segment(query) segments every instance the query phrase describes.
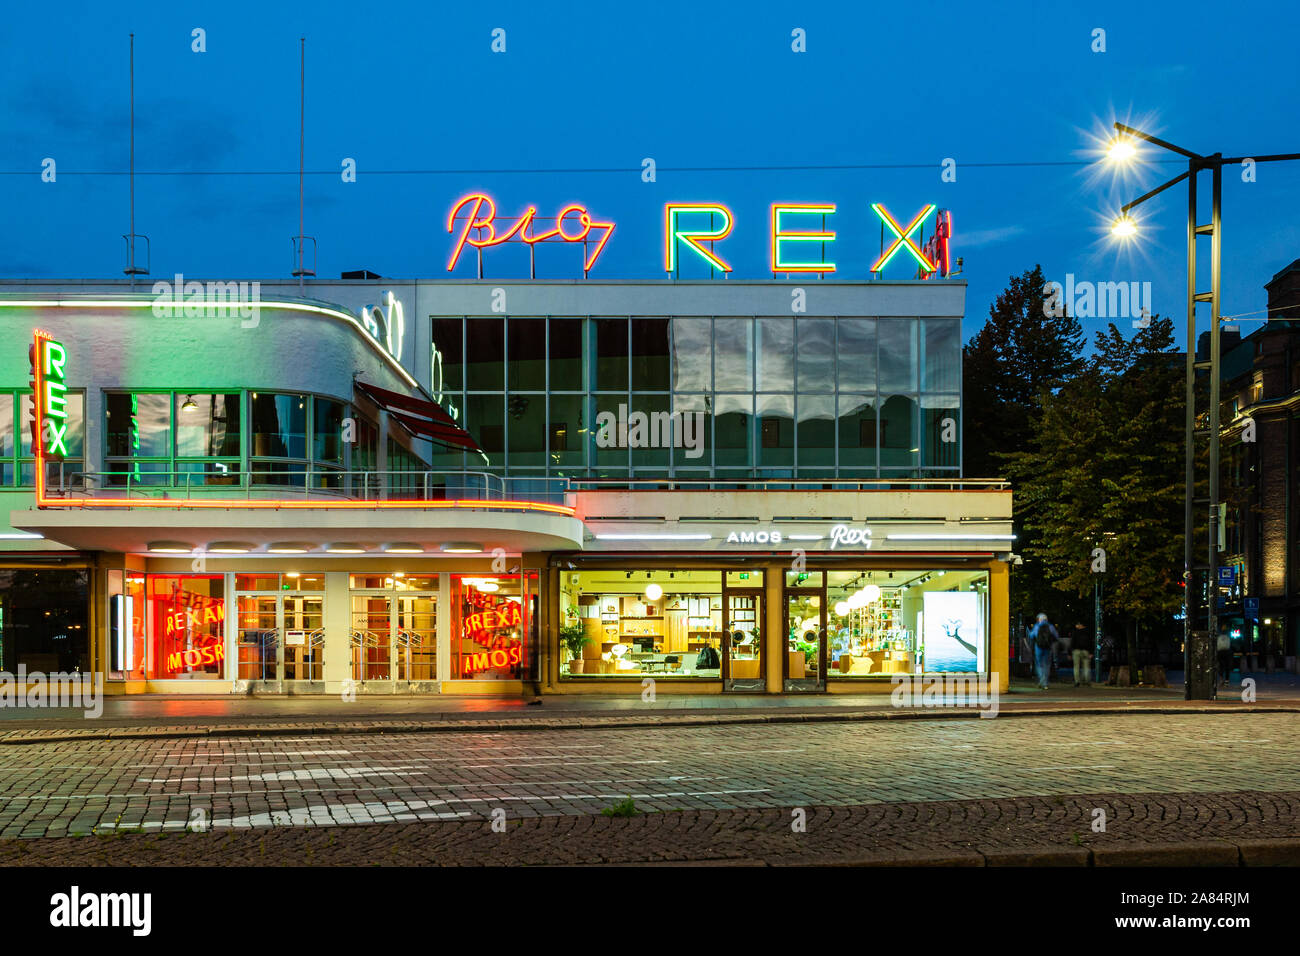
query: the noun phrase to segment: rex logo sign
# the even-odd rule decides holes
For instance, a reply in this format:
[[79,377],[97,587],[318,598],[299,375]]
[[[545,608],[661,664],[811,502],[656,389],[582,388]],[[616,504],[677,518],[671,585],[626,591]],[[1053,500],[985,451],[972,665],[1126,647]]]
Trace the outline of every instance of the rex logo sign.
[[58,459],[67,455],[68,422],[66,372],[67,356],[63,345],[44,332],[37,330],[31,358],[35,377],[33,384],[36,408],[36,427],[42,457]]

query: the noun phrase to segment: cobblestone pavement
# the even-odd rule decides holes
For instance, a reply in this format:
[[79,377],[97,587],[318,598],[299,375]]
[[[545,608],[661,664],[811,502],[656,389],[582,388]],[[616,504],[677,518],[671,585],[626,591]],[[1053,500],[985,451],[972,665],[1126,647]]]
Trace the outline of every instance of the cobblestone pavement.
[[[206,833],[139,833],[28,840],[0,840],[0,866],[248,866],[553,865],[715,863],[732,865],[1083,866],[1300,865],[1300,792],[1283,793],[1143,794],[1105,794],[1007,799],[810,807],[797,832],[790,808],[689,810],[616,818],[592,814],[515,818],[499,832],[482,820],[376,824],[350,827],[213,830]],[[1107,813],[1106,832],[1093,832],[1091,822],[1099,808]]]
[[[510,821],[562,816],[590,816],[630,795],[641,811],[712,811],[836,807],[957,801],[1011,801],[1016,798],[1110,794],[1259,793],[1259,800],[1300,790],[1300,746],[1292,714],[1243,713],[1218,715],[1085,715],[989,720],[826,722],[622,730],[539,730],[418,734],[191,738],[36,743],[0,750],[0,837],[30,838],[136,830],[171,832],[202,825],[220,831],[386,824],[388,829],[421,821],[472,821],[478,828],[498,809]],[[1223,816],[1211,810],[1203,821],[1213,824]]]

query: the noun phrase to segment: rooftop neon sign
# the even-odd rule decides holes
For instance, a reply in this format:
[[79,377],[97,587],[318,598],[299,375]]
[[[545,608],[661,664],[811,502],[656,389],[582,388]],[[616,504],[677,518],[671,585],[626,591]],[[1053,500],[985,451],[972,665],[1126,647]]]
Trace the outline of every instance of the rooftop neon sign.
[[[836,263],[827,257],[828,249],[836,240],[838,234],[827,227],[838,209],[835,203],[809,203],[779,202],[770,205],[768,236],[770,270],[775,274],[830,274],[837,271]],[[730,208],[720,203],[669,203],[664,205],[664,270],[670,274],[679,271],[681,252],[693,254],[714,270],[730,273],[733,267],[719,254],[716,245],[732,233],[736,219]],[[935,204],[927,204],[903,227],[881,203],[872,203],[870,207],[893,238],[869,270],[879,275],[901,250],[909,253],[924,278],[948,275],[948,246],[951,233],[951,217],[947,210],[939,210],[934,235],[921,247],[913,237],[936,209]]]
[[[584,204],[572,203],[564,207],[554,219],[555,227],[542,233],[533,231],[538,209],[531,205],[502,233],[497,233],[496,204],[486,194],[474,193],[462,197],[453,207],[448,217],[446,231],[455,235],[457,219],[463,219],[462,225],[446,268],[448,272],[454,269],[466,245],[482,250],[514,240],[529,245],[530,249],[538,243],[553,240],[584,244],[584,272],[590,271],[602,252],[615,227],[615,223],[595,221]],[[593,230],[603,230],[598,237],[591,237]],[[469,212],[461,214],[468,206]]]

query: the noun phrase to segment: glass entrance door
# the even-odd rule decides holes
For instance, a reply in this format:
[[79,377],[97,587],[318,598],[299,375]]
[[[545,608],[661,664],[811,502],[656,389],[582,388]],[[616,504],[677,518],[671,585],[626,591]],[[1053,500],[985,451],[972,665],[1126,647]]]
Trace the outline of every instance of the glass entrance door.
[[825,690],[825,678],[827,657],[825,596],[822,590],[796,590],[786,589],[785,627],[787,638],[787,650],[784,668],[784,690],[788,692]]
[[358,681],[390,680],[392,676],[391,656],[392,642],[392,596],[387,594],[353,593],[352,598],[352,623],[350,640],[352,661],[352,679]]
[[741,692],[763,692],[767,688],[763,664],[763,592],[759,589],[747,590],[725,590],[723,602],[723,652],[722,671],[725,690]]
[[248,681],[273,682],[278,680],[278,660],[279,638],[278,604],[276,595],[239,595],[237,601],[238,620],[237,637],[237,679]]
[[323,681],[324,630],[323,625],[323,596],[318,594],[243,594],[238,596],[237,679],[279,684],[284,681]]
[[324,680],[323,671],[324,636],[323,595],[280,595],[282,619],[282,679],[288,681],[305,681],[320,682]]
[[397,600],[397,680],[409,682],[431,682],[437,680],[436,657],[437,642],[436,611],[437,596],[433,594],[409,595],[398,594]]

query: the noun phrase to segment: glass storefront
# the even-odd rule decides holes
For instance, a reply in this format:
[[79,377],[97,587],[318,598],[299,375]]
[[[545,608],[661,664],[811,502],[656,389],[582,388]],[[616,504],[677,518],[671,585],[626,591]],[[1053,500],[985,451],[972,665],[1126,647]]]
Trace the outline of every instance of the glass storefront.
[[147,636],[144,675],[151,679],[222,679],[225,675],[225,576],[220,574],[197,574],[183,575],[151,574],[146,576],[145,627]]
[[89,571],[77,568],[0,568],[0,670],[13,674],[21,664],[28,671],[71,673],[90,670],[88,609]]
[[351,625],[349,642],[351,658],[350,678],[357,681],[436,681],[438,574],[410,575],[403,572],[350,574],[351,602]]
[[611,568],[561,572],[560,594],[562,678],[662,677],[725,680],[729,689],[759,689],[763,678],[763,571],[681,570],[677,571]]
[[521,574],[451,574],[451,678],[455,680],[536,680],[539,624],[537,571]]
[[264,681],[320,681],[324,679],[325,642],[324,616],[324,573],[287,573],[235,574],[237,626],[236,630],[237,678],[241,680]]

